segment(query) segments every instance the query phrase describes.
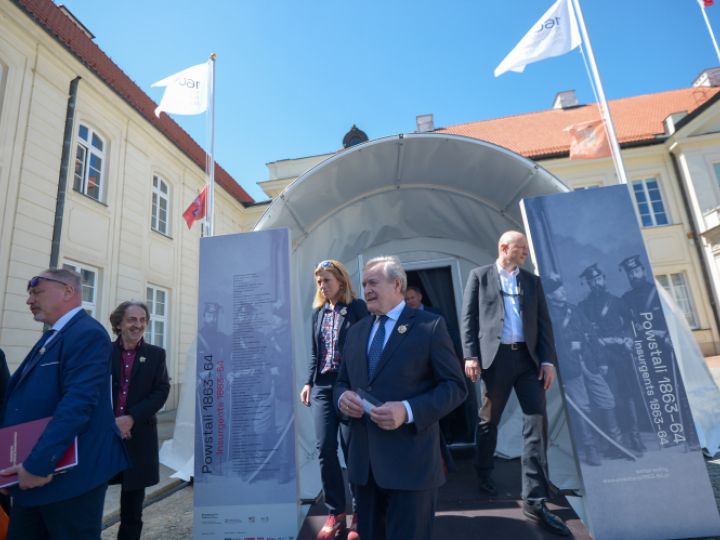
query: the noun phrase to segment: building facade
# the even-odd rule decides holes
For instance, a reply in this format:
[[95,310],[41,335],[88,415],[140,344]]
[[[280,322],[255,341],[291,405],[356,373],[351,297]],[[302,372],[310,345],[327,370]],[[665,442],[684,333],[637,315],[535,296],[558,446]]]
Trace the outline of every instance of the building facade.
[[[720,353],[720,339],[717,307],[720,287],[720,88],[711,85],[720,83],[720,77],[702,76],[697,79],[705,84],[685,89],[611,101],[609,105],[617,131],[632,196],[655,276],[681,307],[703,354],[714,355]],[[497,144],[532,159],[573,189],[588,189],[617,184],[618,180],[612,159],[571,160],[569,156],[571,137],[565,127],[600,118],[597,104],[580,105],[571,91],[558,94],[551,109],[534,113],[438,128],[425,116],[418,120],[418,130],[467,136]],[[273,198],[305,172],[334,154],[269,162],[269,180],[258,184]],[[618,268],[605,268],[604,272],[615,272]]]
[[[129,299],[148,301],[152,314],[145,340],[166,348],[172,388],[166,408],[176,408],[187,353],[196,334],[200,222],[189,230],[181,215],[205,185],[205,155],[201,148],[166,115],[157,120],[151,112],[155,105],[94,43],[90,33],[67,12],[50,1],[0,1],[0,262],[0,346],[6,354],[12,372],[43,333],[41,325],[34,321],[26,303],[27,280],[49,266],[74,268],[83,275],[83,307],[110,330],[108,316],[116,304]],[[227,234],[250,230],[262,210],[223,169],[216,167],[215,234]]]

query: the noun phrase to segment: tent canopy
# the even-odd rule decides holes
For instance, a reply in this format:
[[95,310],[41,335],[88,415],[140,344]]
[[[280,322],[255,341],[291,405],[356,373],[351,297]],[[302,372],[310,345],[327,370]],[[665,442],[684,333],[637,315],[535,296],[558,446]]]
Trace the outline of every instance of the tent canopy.
[[[464,286],[471,268],[494,261],[497,256],[497,240],[507,230],[523,230],[519,200],[524,198],[565,192],[569,189],[557,179],[532,161],[501,147],[475,139],[443,134],[424,133],[398,135],[375,140],[346,149],[321,163],[300,177],[276,199],[256,225],[256,230],[286,227],[290,230],[296,386],[298,394],[303,385],[310,353],[310,308],[315,290],[313,271],[320,261],[334,259],[343,263],[350,272],[358,292],[362,262],[379,255],[397,255],[407,270],[450,267],[458,318]],[[302,497],[314,498],[320,487],[312,416],[309,409],[296,406]],[[499,449],[502,454],[513,455],[518,442],[510,433],[506,450],[501,439]],[[516,409],[511,402],[509,411]]]

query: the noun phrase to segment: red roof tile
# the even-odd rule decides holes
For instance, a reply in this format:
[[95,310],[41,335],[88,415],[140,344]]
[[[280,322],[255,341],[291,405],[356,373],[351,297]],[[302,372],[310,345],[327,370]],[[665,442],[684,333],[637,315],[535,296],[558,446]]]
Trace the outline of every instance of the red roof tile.
[[[437,129],[438,133],[448,133],[480,139],[502,146],[527,157],[544,156],[569,152],[571,135],[563,130],[571,125],[601,118],[597,104],[592,104],[566,109],[554,109],[507,117],[456,125]],[[609,107],[620,143],[656,140],[656,136],[664,133],[663,121],[671,114],[684,111],[690,114],[720,92],[720,88],[697,87],[609,101]]]
[[[94,72],[158,129],[162,132],[205,171],[206,153],[177,123],[165,114],[158,118],[153,114],[157,104],[133,81],[63,12],[50,0],[14,0],[16,4],[41,25],[60,42],[66,46],[84,65]],[[221,167],[215,163],[215,178],[218,184],[244,205],[255,203],[254,199]]]

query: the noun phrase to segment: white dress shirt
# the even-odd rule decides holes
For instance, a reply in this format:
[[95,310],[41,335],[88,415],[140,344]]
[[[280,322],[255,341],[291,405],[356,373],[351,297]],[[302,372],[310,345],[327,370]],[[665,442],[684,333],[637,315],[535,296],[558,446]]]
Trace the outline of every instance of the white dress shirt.
[[520,310],[520,299],[518,295],[517,276],[519,273],[519,267],[517,267],[511,272],[507,272],[496,260],[496,267],[499,273],[500,287],[505,294],[502,294],[505,308],[505,313],[501,338],[501,343],[508,344],[525,341]]
[[[504,319],[501,339],[501,343],[508,344],[525,341],[520,312],[520,296],[518,295],[517,278],[520,270],[517,266],[513,271],[509,273],[501,266],[499,261],[495,261],[499,273],[500,285],[502,291],[508,294],[502,294],[505,308],[505,315]],[[553,366],[549,363],[543,362],[541,365]]]
[[46,341],[43,346],[47,346],[57,335],[62,329],[77,313],[83,309],[81,306],[79,306],[71,310],[57,320],[51,328],[54,332]]

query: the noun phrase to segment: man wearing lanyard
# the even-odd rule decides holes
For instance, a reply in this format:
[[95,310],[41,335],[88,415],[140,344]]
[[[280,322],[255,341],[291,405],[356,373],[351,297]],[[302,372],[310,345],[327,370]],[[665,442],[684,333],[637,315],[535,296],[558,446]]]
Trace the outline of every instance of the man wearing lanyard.
[[525,515],[556,535],[566,535],[570,532],[562,520],[548,511],[545,505],[549,492],[547,464],[547,432],[546,393],[555,379],[554,367],[556,360],[552,327],[544,294],[538,277],[520,268],[529,253],[528,242],[524,234],[508,230],[499,240],[497,262],[471,270],[464,294],[462,317],[462,334],[466,376],[475,382],[480,378],[482,399],[476,438],[475,467],[479,477],[479,489],[488,495],[497,496],[497,490],[491,476],[497,440],[497,428],[511,391],[514,387],[524,415],[522,467],[523,471],[523,506]]

